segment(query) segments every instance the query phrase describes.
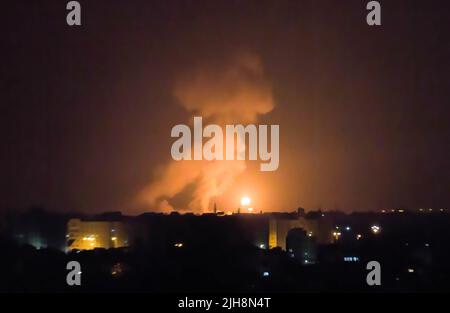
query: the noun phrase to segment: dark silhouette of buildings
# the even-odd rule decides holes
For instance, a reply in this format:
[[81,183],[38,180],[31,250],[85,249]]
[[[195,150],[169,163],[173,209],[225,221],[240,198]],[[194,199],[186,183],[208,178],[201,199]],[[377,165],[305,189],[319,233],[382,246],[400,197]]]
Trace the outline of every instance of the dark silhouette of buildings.
[[[165,214],[148,213],[134,217],[124,216],[118,212],[91,216],[76,214],[64,215],[34,209],[23,214],[4,219],[0,231],[1,265],[4,270],[0,287],[0,291],[75,291],[66,285],[66,265],[69,260],[78,260],[82,266],[83,284],[78,290],[91,291],[131,291],[152,292],[201,291],[268,292],[335,291],[384,291],[393,292],[416,291],[449,291],[446,279],[449,275],[448,263],[450,259],[448,248],[450,243],[449,216],[446,212],[399,211],[380,213],[305,212],[225,215],[219,214],[206,214],[199,216],[191,214]],[[99,222],[108,225],[126,224],[129,244],[120,248],[66,251],[67,245],[67,222],[75,218],[81,221]],[[366,283],[366,263],[373,260],[380,262],[382,269],[382,286],[372,290]],[[375,225],[379,231],[372,231]]]

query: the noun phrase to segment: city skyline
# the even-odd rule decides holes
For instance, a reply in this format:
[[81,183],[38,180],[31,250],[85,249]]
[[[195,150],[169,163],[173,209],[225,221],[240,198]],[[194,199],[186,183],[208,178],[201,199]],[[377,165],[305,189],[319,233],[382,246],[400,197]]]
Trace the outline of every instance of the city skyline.
[[[282,311],[281,304],[291,306],[284,312],[302,308],[301,298],[315,306],[327,303],[337,306],[328,295],[336,293],[347,312],[355,300],[343,301],[345,296],[397,294],[404,312],[407,293],[449,293],[450,261],[450,79],[450,2],[446,0],[345,0],[64,0],[15,0],[2,3],[0,94],[0,178],[0,294],[33,294],[67,294],[76,307],[91,307],[79,301],[87,294],[125,310],[138,304],[127,295],[140,295],[149,309],[162,307],[186,311]],[[113,294],[113,301],[104,301],[102,295]]]

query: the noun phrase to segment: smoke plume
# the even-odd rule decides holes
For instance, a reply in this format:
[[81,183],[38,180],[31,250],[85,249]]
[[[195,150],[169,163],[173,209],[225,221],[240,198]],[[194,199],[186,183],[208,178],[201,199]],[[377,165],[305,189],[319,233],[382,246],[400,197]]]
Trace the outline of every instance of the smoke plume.
[[[194,116],[202,116],[204,123],[214,123],[220,125],[246,123],[255,123],[260,115],[270,112],[275,107],[270,83],[265,78],[261,61],[255,54],[238,54],[219,64],[206,64],[198,66],[182,75],[176,82],[174,88],[174,95],[180,105]],[[167,212],[173,210],[170,200],[193,183],[194,189],[191,200],[186,209],[195,212],[203,212],[207,211],[212,198],[223,194],[233,183],[236,177],[244,172],[246,168],[245,161],[171,161],[159,170],[153,182],[146,187],[138,198],[152,209]]]

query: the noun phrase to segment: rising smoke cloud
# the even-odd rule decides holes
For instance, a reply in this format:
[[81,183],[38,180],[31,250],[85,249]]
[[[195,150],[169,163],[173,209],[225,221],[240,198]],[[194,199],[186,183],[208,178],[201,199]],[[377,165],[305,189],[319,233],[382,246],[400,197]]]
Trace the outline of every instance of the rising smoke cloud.
[[[203,64],[187,72],[176,80],[173,93],[179,104],[194,116],[202,116],[205,121],[221,125],[257,122],[259,116],[267,113],[273,110],[274,104],[271,85],[265,76],[260,58],[254,54],[246,53],[241,53],[217,64]],[[207,211],[212,198],[223,194],[233,183],[236,177],[244,172],[246,168],[245,161],[171,161],[159,170],[153,182],[148,185],[139,195],[139,200],[154,210],[168,212],[173,210],[170,200],[193,183],[194,189],[191,200],[187,206],[188,211],[199,212]]]

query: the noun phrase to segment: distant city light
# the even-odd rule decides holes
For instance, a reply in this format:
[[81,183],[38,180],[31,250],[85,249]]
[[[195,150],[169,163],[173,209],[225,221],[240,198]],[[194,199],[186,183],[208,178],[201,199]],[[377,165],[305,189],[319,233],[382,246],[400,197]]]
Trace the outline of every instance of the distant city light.
[[246,206],[250,205],[251,201],[251,199],[247,196],[245,196],[241,198],[241,204],[242,206]]
[[412,268],[408,268],[408,272],[410,273],[414,273],[416,271]]
[[249,208],[247,209],[249,213],[252,213],[254,209],[253,208]]
[[344,261],[347,262],[357,262],[359,261],[359,257],[355,257],[349,256],[351,257],[344,257]]
[[111,238],[112,241],[116,241],[117,239],[117,237],[111,237]]
[[346,231],[350,231],[351,229],[351,227],[350,226],[346,226]]
[[356,237],[357,240],[359,240],[363,237],[362,236],[361,234],[357,234]]
[[379,233],[381,228],[377,225],[373,225],[371,228],[372,233],[377,234]]
[[183,247],[183,243],[175,243],[174,246],[178,248],[179,248]]
[[307,236],[310,237],[314,236],[313,235],[313,233],[312,232],[308,232]]
[[334,240],[339,240],[340,236],[342,235],[341,232],[334,232],[332,233],[334,238],[336,239]]
[[263,277],[268,277],[270,275],[269,272],[265,271],[263,273]]
[[121,263],[118,263],[114,264],[111,268],[111,275],[114,276],[118,276],[122,274],[124,269],[123,268],[123,267]]
[[259,247],[261,249],[265,249],[266,248],[265,244],[260,244]]

